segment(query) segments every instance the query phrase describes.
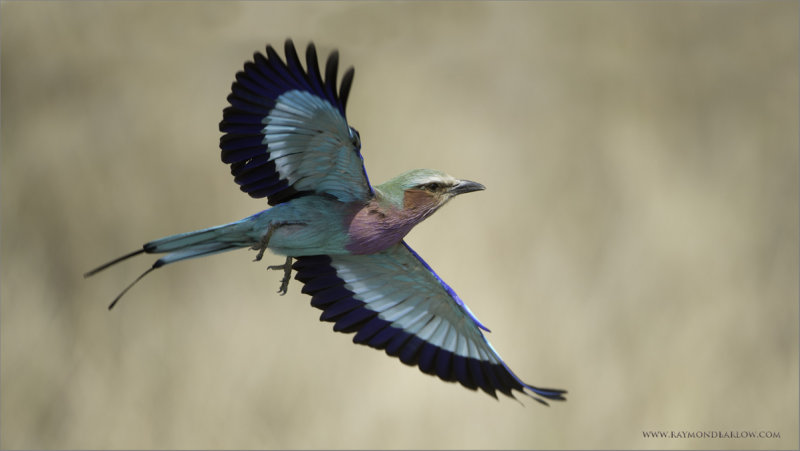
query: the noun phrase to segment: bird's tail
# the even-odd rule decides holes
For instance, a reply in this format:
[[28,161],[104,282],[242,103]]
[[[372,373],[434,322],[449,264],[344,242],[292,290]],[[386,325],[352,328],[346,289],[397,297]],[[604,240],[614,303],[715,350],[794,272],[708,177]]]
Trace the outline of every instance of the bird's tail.
[[156,260],[152,266],[138,277],[119,294],[108,307],[113,308],[117,301],[136,283],[153,270],[168,264],[187,259],[205,256],[251,246],[259,242],[253,234],[253,229],[247,218],[245,220],[191,232],[178,234],[158,239],[144,244],[142,248],[119,257],[85,273],[83,277],[89,277],[102,271],[107,268],[134,256],[144,253],[151,254],[167,253],[168,254]]

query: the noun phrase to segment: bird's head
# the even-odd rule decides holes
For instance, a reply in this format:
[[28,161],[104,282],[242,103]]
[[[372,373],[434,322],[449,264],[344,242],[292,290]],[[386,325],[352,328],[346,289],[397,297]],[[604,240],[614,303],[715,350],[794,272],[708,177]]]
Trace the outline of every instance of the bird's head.
[[434,212],[448,201],[457,195],[486,189],[482,184],[467,180],[459,180],[443,172],[429,169],[416,169],[404,173],[377,187],[381,194],[396,207],[408,212],[416,212],[423,219]]

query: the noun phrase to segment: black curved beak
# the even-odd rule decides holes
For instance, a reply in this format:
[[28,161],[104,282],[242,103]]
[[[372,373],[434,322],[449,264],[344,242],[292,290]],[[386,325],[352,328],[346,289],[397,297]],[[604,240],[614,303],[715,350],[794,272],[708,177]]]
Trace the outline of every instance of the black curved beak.
[[466,180],[462,180],[451,188],[450,192],[452,196],[477,191],[484,190],[485,186],[479,183],[472,181]]

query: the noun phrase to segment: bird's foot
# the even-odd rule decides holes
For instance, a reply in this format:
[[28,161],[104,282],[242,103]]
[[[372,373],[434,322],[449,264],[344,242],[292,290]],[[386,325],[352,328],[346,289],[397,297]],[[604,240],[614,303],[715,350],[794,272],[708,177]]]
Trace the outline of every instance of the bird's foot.
[[283,269],[284,273],[278,293],[281,295],[285,295],[287,293],[289,281],[290,281],[292,268],[292,257],[286,257],[286,262],[282,265],[276,265],[268,266],[267,269],[274,270],[278,270]]

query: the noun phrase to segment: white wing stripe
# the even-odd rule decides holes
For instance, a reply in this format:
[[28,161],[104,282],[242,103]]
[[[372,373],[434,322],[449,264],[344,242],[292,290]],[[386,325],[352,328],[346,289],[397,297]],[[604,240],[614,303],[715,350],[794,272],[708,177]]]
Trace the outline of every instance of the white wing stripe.
[[[431,320],[416,334],[420,339],[431,342],[430,338],[431,338],[438,327],[442,321],[442,317],[435,317]],[[431,344],[436,344],[435,342]]]
[[438,347],[443,347],[443,344],[449,330],[450,330],[450,326],[447,321],[442,320],[435,331],[432,334],[429,339],[427,339],[428,342]]
[[[421,315],[420,315],[410,324],[401,328],[408,333],[416,335],[423,327],[429,323],[434,316],[427,311],[423,311]],[[392,325],[399,325],[397,322]]]
[[446,350],[450,352],[456,353],[456,346],[458,339],[458,333],[455,327],[451,327],[448,331],[447,335],[441,347]]
[[469,349],[466,337],[458,333],[457,337],[457,341],[456,354],[465,357],[469,357]]
[[[410,304],[409,309],[405,315],[397,318],[392,322],[394,326],[405,330],[410,332],[410,327],[416,323],[420,319],[429,314],[426,310],[418,310],[414,308],[416,307]],[[407,301],[403,303],[404,307]]]
[[414,305],[408,305],[408,302],[403,302],[386,310],[378,315],[383,320],[393,323],[398,319],[402,317],[414,309]]
[[467,339],[467,343],[469,348],[469,352],[468,357],[475,358],[473,359],[484,361],[486,360],[481,354],[478,348],[475,343],[471,340]]
[[358,297],[367,304],[366,308],[379,313],[407,299],[408,294],[401,290],[393,289],[395,290],[388,290],[384,292],[380,290],[376,290],[365,293],[363,295],[359,293]]
[[372,301],[368,304],[366,306],[368,309],[378,313],[382,313],[391,308],[399,304],[405,300],[405,298],[399,297],[387,297],[389,296],[383,298]]
[[357,299],[367,304],[367,308],[368,307],[372,309],[374,303],[379,302],[384,299],[388,298],[388,294],[385,290],[369,288],[371,289],[360,291],[354,291],[351,286],[345,284],[345,288],[347,288],[351,291],[357,293]]

